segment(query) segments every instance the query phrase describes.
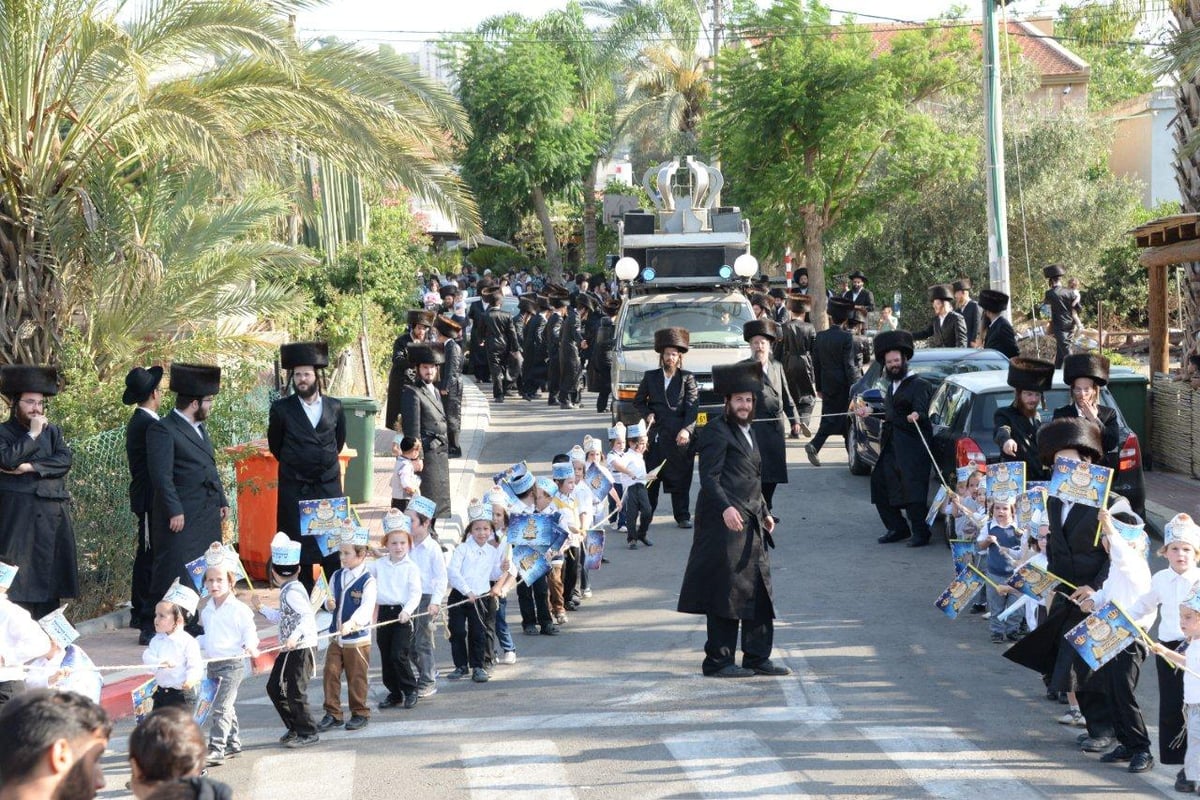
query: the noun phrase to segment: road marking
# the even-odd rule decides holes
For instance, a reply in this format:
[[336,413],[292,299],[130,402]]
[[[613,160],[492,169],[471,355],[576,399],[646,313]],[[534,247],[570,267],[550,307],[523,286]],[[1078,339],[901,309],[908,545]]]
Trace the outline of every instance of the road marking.
[[251,784],[253,800],[279,800],[283,798],[314,797],[314,781],[319,782],[321,800],[354,800],[355,751],[322,752],[318,750],[298,750],[279,755],[271,755],[257,759],[254,764]]
[[743,797],[761,795],[783,795],[800,800],[808,796],[790,779],[789,774],[767,745],[753,731],[723,730],[718,736],[708,731],[687,733],[662,739],[664,743],[686,774],[699,796],[707,798]]
[[529,792],[534,797],[550,800],[571,800],[575,797],[557,746],[551,740],[512,740],[504,742],[496,754],[479,755],[480,747],[477,743],[460,745],[461,760],[466,773],[473,800],[509,800],[515,792]]
[[[795,708],[814,707],[834,708],[827,693],[801,653],[792,648],[776,648],[782,662],[793,670],[793,674],[779,679],[788,705]],[[834,709],[835,718],[841,717]]]
[[1007,768],[948,727],[934,726],[925,727],[873,726],[860,728],[861,732],[875,743],[914,782],[920,785],[928,796],[957,800],[968,797],[1039,797],[1044,796],[1013,776]]

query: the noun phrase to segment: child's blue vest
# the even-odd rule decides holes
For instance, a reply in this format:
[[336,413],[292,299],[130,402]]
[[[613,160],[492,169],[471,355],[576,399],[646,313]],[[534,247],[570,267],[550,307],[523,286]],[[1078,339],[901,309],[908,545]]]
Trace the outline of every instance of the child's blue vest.
[[[346,569],[339,569],[334,575],[331,584],[331,589],[335,602],[335,608],[329,632],[336,635],[346,621],[350,619],[362,605],[363,591],[368,581],[373,580],[370,572],[366,571],[344,591],[342,586]],[[351,646],[369,642],[370,630],[358,630],[350,634],[339,637],[342,646]]]

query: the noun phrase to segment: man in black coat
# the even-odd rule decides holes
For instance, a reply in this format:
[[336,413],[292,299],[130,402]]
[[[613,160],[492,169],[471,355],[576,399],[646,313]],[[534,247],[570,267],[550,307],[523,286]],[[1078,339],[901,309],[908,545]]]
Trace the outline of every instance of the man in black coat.
[[928,326],[912,333],[913,340],[926,340],[929,347],[964,348],[968,346],[968,341],[966,323],[962,315],[953,310],[953,299],[949,285],[937,285],[929,288],[929,297],[934,314]]
[[1034,359],[1018,357],[1010,360],[1007,379],[1008,384],[1014,388],[1014,396],[1012,404],[997,409],[994,413],[994,442],[1000,446],[1003,459],[1024,461],[1026,465],[1026,480],[1036,481],[1045,479],[1045,473],[1038,450],[1037,433],[1041,423],[1039,408],[1043,401],[1043,393],[1051,387],[1054,370],[1053,363]]
[[[539,304],[539,298],[532,294],[521,296],[519,305],[524,321],[521,332],[522,340],[521,348],[524,358],[524,366],[519,393],[527,402],[535,398],[545,380],[546,367],[544,342],[545,314]],[[546,312],[549,304],[545,304]]]
[[451,516],[451,502],[449,478],[447,420],[444,405],[436,384],[440,367],[444,361],[444,354],[430,344],[414,344],[409,346],[408,359],[417,371],[417,381],[404,389],[401,398],[402,435],[421,441],[424,459],[424,468],[421,474],[421,494],[437,504],[435,519]]
[[858,269],[848,275],[850,285],[849,289],[842,295],[843,299],[849,300],[854,306],[863,306],[869,312],[874,310],[874,303],[873,294],[865,287],[867,280],[866,276]]
[[300,581],[309,592],[314,584],[313,565],[321,565],[328,580],[341,565],[337,551],[323,557],[315,536],[301,537],[299,501],[340,497],[344,495],[339,457],[346,440],[346,423],[343,409],[339,399],[325,396],[321,390],[320,370],[328,366],[328,348],[325,342],[301,342],[281,345],[279,362],[289,374],[288,384],[295,392],[274,402],[270,407],[267,433],[268,447],[278,462],[277,529],[301,544]]
[[[925,444],[932,440],[932,430],[927,411],[935,389],[926,379],[909,371],[908,362],[914,351],[912,336],[903,330],[878,333],[874,341],[875,358],[882,364],[889,383],[885,398],[880,455],[871,475],[871,499],[887,531],[877,540],[885,544],[909,539],[908,547],[920,547],[929,544],[930,530],[926,522],[928,481],[932,465]],[[864,418],[873,412],[864,405],[855,412]]]
[[780,337],[776,346],[776,357],[782,365],[789,393],[795,404],[801,432],[806,436],[813,436],[809,426],[816,397],[816,392],[812,353],[815,345],[816,332],[814,326],[807,320],[811,299],[808,295],[792,295],[785,300],[789,319],[781,326]]
[[458,341],[462,328],[451,318],[439,315],[434,322],[433,331],[434,343],[441,349],[444,359],[438,382],[438,389],[442,397],[447,419],[448,458],[458,458],[463,455],[458,436],[461,430],[463,390],[462,381],[463,353]]
[[755,437],[760,447],[762,493],[769,512],[773,507],[773,498],[777,484],[788,482],[786,438],[788,431],[788,420],[791,419],[791,434],[799,435],[800,425],[788,389],[782,366],[771,355],[771,349],[779,337],[779,326],[771,320],[761,319],[746,322],[743,327],[743,338],[751,345],[752,357],[742,362],[756,364],[762,372],[761,385],[755,395]]
[[434,317],[433,311],[413,309],[408,311],[407,318],[408,330],[394,341],[388,383],[385,416],[385,429],[395,430],[396,421],[400,413],[399,401],[401,392],[404,386],[413,381],[412,367],[407,360],[407,346],[412,342],[425,342]]
[[1076,327],[1075,295],[1062,286],[1062,278],[1065,274],[1064,268],[1057,264],[1050,264],[1043,268],[1043,274],[1049,283],[1042,302],[1048,307],[1051,331],[1056,343],[1055,367],[1061,367],[1071,348],[1070,342]]
[[560,383],[558,399],[559,406],[564,409],[578,409],[581,403],[582,352],[585,347],[584,328],[590,309],[595,308],[595,300],[590,294],[578,293],[563,322],[560,334],[558,355],[559,363]]
[[511,357],[519,351],[519,343],[512,315],[501,308],[502,293],[499,287],[489,287],[482,292],[482,302],[487,303],[487,308],[480,321],[483,339],[483,345],[487,353],[489,372],[491,377],[494,402],[503,402],[509,382],[509,362]]
[[53,367],[14,365],[0,368],[0,393],[6,397],[11,410],[9,419],[0,426],[0,553],[20,569],[8,592],[9,598],[37,619],[57,609],[62,599],[78,596],[76,543],[65,480],[74,458],[58,427],[47,422],[46,399],[58,393],[58,373]]
[[228,516],[229,506],[216,464],[213,446],[203,424],[209,415],[215,395],[219,392],[221,369],[216,366],[176,363],[170,369],[169,388],[176,393],[175,407],[148,428],[146,435],[147,459],[154,495],[151,513],[151,542],[154,553],[151,597],[162,597],[176,577],[185,585],[193,585],[185,565],[203,555],[209,545],[222,539],[222,522]]
[[[705,676],[734,678],[761,675],[788,675],[791,670],[772,661],[774,611],[768,550],[775,545],[770,535],[775,526],[761,492],[761,456],[753,423],[755,398],[762,372],[758,364],[716,365],[713,370],[714,391],[725,397],[725,413],[699,429],[700,486],[697,507],[697,522],[677,606],[678,612],[707,615],[707,638],[702,671]],[[741,668],[735,663],[740,627],[743,656]]]
[[596,330],[595,343],[589,366],[589,387],[597,392],[596,413],[604,413],[608,411],[612,385],[612,354],[615,344],[615,318],[621,307],[621,301],[616,298],[610,298],[603,307],[603,313],[596,315],[600,318]]
[[1011,323],[1003,314],[1009,304],[1009,296],[1005,293],[989,289],[985,289],[980,292],[979,304],[982,309],[984,324],[983,332],[980,334],[984,348],[997,350],[1010,359],[1020,354],[1015,332]]
[[1120,454],[1116,453],[1120,440],[1120,430],[1116,410],[1100,403],[1100,388],[1108,383],[1110,363],[1105,356],[1089,353],[1067,355],[1062,363],[1064,381],[1070,390],[1073,403],[1054,409],[1053,418],[1083,418],[1100,429],[1103,455],[1099,462],[1111,468],[1117,468]]
[[816,392],[822,400],[822,417],[817,433],[804,449],[808,459],[814,466],[821,466],[818,453],[830,435],[845,436],[848,420],[845,415],[849,409],[849,392],[854,383],[861,377],[854,337],[846,327],[849,315],[853,310],[853,304],[841,298],[830,298],[828,308],[831,324],[829,328],[816,334],[814,339],[813,362]]
[[490,372],[485,343],[485,332],[482,321],[488,307],[487,303],[483,299],[483,292],[496,285],[489,276],[480,280],[476,286],[480,300],[469,305],[467,315],[469,323],[469,346],[468,350],[469,364],[468,370],[475,378],[477,383],[482,383],[490,380]]
[[567,305],[567,299],[560,295],[556,294],[547,299],[551,310],[543,331],[543,336],[546,358],[548,405],[557,405],[561,386],[560,363],[559,357],[560,342]]
[[698,409],[699,388],[693,374],[682,368],[683,358],[690,346],[690,333],[686,329],[677,327],[655,330],[654,347],[660,358],[660,368],[645,371],[633,401],[634,409],[649,424],[646,466],[648,471],[664,464],[657,478],[648,487],[652,515],[656,511],[660,490],[671,494],[673,515],[679,528],[692,528],[689,504],[695,454],[694,435]]
[[139,645],[148,645],[155,632],[153,627],[154,607],[158,599],[150,595],[153,559],[150,538],[149,516],[153,498],[153,490],[148,470],[146,448],[146,433],[151,424],[159,419],[158,411],[162,395],[160,384],[163,373],[162,367],[154,366],[148,369],[140,366],[130,370],[125,379],[125,388],[122,400],[124,405],[136,405],[125,429],[125,447],[130,477],[129,494],[131,510],[137,520],[137,544],[131,579],[131,608],[130,627],[140,629]]
[[966,327],[968,346],[976,347],[981,339],[981,305],[971,298],[972,281],[968,278],[962,277],[952,283],[955,310],[963,317]]

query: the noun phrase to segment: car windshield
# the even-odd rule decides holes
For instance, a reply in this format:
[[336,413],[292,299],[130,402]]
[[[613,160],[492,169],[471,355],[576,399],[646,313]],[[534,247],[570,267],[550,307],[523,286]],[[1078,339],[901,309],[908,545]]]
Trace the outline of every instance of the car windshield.
[[[915,374],[923,376],[935,386],[940,385],[949,375],[984,371],[1007,370],[1008,362],[1004,357],[986,358],[976,356],[970,359],[916,360],[910,361],[910,370]],[[888,382],[878,362],[873,362],[868,374],[875,388],[886,391]]]
[[690,347],[746,347],[742,334],[743,324],[754,319],[749,303],[732,300],[712,303],[688,302],[684,303],[652,302],[627,306],[622,328],[621,347],[629,350],[652,349],[655,331],[666,327],[681,327],[690,331]]
[[[999,407],[1010,405],[1013,401],[1012,391],[987,391],[975,396],[972,424],[978,430],[991,431],[994,424],[994,414]],[[1054,388],[1044,393],[1044,405],[1039,410],[1040,419],[1044,424],[1052,419],[1054,409],[1067,405],[1072,402],[1067,388]],[[1106,387],[1101,389],[1100,404],[1113,408],[1117,411],[1119,424],[1122,430],[1129,429],[1110,391]]]

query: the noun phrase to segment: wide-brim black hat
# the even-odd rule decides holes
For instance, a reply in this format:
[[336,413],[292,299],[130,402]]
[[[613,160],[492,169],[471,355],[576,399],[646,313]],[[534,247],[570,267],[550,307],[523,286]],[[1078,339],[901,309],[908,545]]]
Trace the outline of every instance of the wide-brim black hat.
[[457,284],[449,284],[440,287],[438,291],[440,295],[443,299],[459,295],[461,291]]
[[768,306],[768,298],[766,294],[762,292],[752,292],[747,296],[751,305],[756,305],[765,308]]
[[588,293],[579,293],[575,298],[575,305],[577,309],[585,309],[591,312],[595,312],[599,308],[599,303],[596,297]]
[[521,313],[527,313],[532,314],[537,312],[537,308],[538,306],[536,298],[522,296],[518,302],[518,308]]
[[121,400],[124,405],[140,404],[147,400],[161,381],[164,371],[161,366],[154,366],[147,368],[139,367],[132,368],[125,378],[125,389]]
[[714,391],[717,395],[724,396],[747,392],[754,393],[761,390],[763,381],[761,364],[757,361],[752,361],[737,362],[731,365],[715,365],[712,370]]
[[291,370],[301,366],[310,366],[314,368],[323,368],[329,366],[328,344],[324,342],[298,342],[281,345],[280,350],[280,364],[284,370]]
[[868,279],[866,275],[859,270],[856,270],[848,275],[849,280],[859,279],[866,283],[867,283]]
[[438,332],[441,335],[448,338],[456,338],[462,329],[461,325],[452,319],[443,315],[439,315],[435,317],[433,326]]
[[1061,277],[1065,275],[1066,273],[1065,269],[1059,264],[1049,264],[1042,269],[1044,277],[1048,278]]
[[908,331],[898,330],[880,332],[873,339],[873,348],[875,360],[881,364],[885,361],[886,353],[893,351],[900,351],[905,359],[911,359],[915,351],[913,336]]
[[762,336],[772,340],[778,339],[780,334],[779,325],[773,320],[764,318],[749,321],[743,324],[743,339],[748,343],[754,336]]
[[991,289],[982,289],[978,298],[979,305],[986,311],[997,314],[1003,313],[1008,306],[1010,300],[1009,295],[999,291]]
[[940,284],[929,287],[928,294],[929,300],[940,300],[948,302],[953,302],[953,296],[950,286],[945,284]]
[[774,287],[776,288],[772,288],[768,291],[768,295],[773,298],[780,300],[785,299],[786,295],[784,288]]
[[1007,380],[1008,385],[1018,390],[1045,392],[1051,388],[1055,366],[1050,362],[1031,358],[1019,357],[1010,358]]
[[52,396],[57,394],[59,390],[57,369],[49,366],[29,365],[7,365],[0,368],[0,393],[13,399],[25,393],[39,393],[45,396]]
[[421,309],[410,309],[407,315],[407,323],[410,328],[417,325],[432,326],[435,316],[433,311]]
[[952,283],[952,290],[955,292],[964,291],[968,291],[972,289],[972,281],[968,278],[960,278]]
[[220,389],[221,367],[209,365],[178,363],[170,366],[169,388],[178,394],[195,397],[204,397],[218,394]]
[[670,347],[685,353],[689,350],[690,342],[690,333],[687,329],[680,327],[672,327],[656,330],[654,334],[654,350],[661,354],[665,348]]
[[844,322],[853,311],[854,307],[853,302],[841,297],[835,297],[828,300],[827,307],[828,314],[836,323]]
[[1079,353],[1066,356],[1062,366],[1064,383],[1070,388],[1076,379],[1082,377],[1091,378],[1099,387],[1108,383],[1110,368],[1110,362],[1108,358],[1098,354],[1090,353]]
[[812,300],[811,296],[802,294],[795,294],[787,296],[786,304],[788,311],[795,314],[802,314],[806,313],[810,310]]
[[604,304],[603,309],[604,313],[611,316],[619,312],[622,302],[619,298],[611,298]]
[[809,273],[807,267],[800,267],[792,271],[793,278],[804,277],[808,277]]
[[1056,453],[1066,449],[1075,449],[1084,455],[1089,455],[1094,463],[1103,460],[1103,449],[1100,426],[1086,419],[1066,417],[1052,420],[1039,428],[1037,432],[1037,444],[1039,456],[1044,466],[1052,466]]
[[407,345],[406,351],[408,362],[410,366],[416,367],[422,364],[429,364],[440,365],[445,362],[444,351],[440,351],[428,343],[411,343]]

